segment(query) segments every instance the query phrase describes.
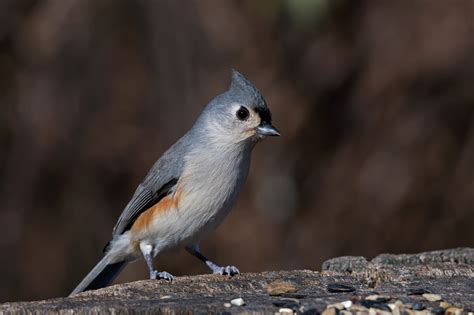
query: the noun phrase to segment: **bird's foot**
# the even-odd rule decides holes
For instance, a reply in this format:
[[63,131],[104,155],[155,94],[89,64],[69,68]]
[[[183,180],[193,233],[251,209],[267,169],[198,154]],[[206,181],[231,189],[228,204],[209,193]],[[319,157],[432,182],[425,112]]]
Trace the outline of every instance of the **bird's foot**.
[[162,279],[167,281],[171,283],[173,281],[174,277],[174,276],[169,273],[165,271],[159,272],[156,270],[154,270],[150,275],[150,279]]
[[213,270],[213,274],[228,275],[233,276],[239,274],[240,272],[237,267],[233,266],[226,266],[224,267],[218,267],[214,269]]

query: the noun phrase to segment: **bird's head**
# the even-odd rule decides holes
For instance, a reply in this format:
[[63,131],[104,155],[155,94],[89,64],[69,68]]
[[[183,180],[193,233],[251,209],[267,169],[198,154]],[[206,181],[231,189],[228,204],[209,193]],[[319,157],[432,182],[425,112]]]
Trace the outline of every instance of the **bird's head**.
[[236,142],[240,142],[249,140],[254,141],[270,136],[279,136],[280,132],[272,125],[271,113],[262,95],[254,85],[241,74],[233,69],[231,83],[229,89],[224,93],[218,96],[211,101],[203,113],[207,122],[207,130],[216,137],[227,141]]

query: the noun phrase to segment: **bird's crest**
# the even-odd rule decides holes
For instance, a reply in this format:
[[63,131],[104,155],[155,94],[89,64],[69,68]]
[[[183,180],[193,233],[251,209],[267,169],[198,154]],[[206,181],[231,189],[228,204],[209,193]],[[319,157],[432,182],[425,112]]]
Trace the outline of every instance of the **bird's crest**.
[[240,73],[236,70],[232,68],[232,76],[229,91],[240,95],[241,96],[245,96],[249,98],[253,101],[255,105],[260,106],[266,106],[263,97],[258,89],[247,79]]

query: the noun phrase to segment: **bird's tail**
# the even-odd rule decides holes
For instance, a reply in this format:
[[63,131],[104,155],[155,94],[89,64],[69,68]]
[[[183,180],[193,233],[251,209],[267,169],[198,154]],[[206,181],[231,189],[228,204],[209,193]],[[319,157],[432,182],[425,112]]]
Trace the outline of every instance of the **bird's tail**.
[[127,262],[125,261],[113,263],[109,263],[109,258],[106,254],[89,273],[78,285],[71,293],[70,296],[78,293],[90,290],[102,288],[108,286],[122,270],[126,266]]

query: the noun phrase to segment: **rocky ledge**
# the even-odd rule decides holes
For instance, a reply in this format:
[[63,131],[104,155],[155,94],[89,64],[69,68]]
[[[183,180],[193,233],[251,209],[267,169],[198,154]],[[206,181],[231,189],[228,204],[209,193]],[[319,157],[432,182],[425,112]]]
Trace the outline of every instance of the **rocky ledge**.
[[368,262],[364,257],[339,257],[324,262],[321,272],[308,270],[280,271],[241,274],[231,278],[212,275],[204,275],[185,277],[177,277],[172,284],[162,281],[140,281],[117,285],[64,298],[59,298],[41,301],[8,303],[0,304],[0,314],[138,314],[215,313],[290,314],[294,313],[331,315],[342,314],[450,314],[474,314],[474,248],[461,248],[408,255],[380,255]]

